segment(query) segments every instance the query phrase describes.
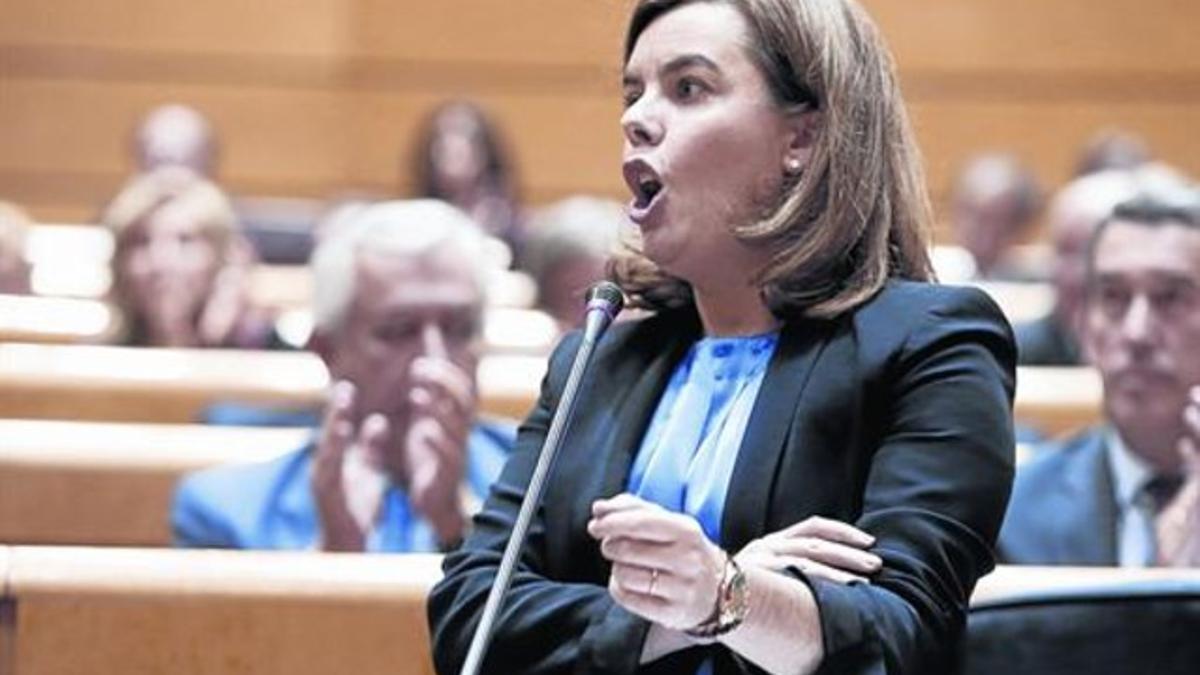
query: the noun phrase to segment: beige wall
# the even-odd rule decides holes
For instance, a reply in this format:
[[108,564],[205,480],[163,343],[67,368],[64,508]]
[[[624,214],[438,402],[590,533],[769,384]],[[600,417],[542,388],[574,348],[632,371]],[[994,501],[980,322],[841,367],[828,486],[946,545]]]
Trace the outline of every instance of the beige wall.
[[[579,190],[620,196],[617,63],[628,0],[444,0],[420,3],[397,0],[213,0],[201,3],[176,0],[6,0],[0,4],[0,195],[25,204],[41,219],[89,219],[129,167],[124,147],[130,127],[146,107],[168,100],[188,101],[212,117],[224,138],[223,178],[240,194],[325,196],[347,188],[400,189],[412,129],[424,111],[446,96],[473,96],[496,111],[517,153],[526,196],[537,203]],[[1079,143],[1100,127],[1115,125],[1143,134],[1163,157],[1195,173],[1200,169],[1200,54],[1193,31],[1200,22],[1200,4],[1190,0],[1146,0],[1135,5],[1119,0],[869,0],[870,6],[893,46],[927,159],[933,194],[940,200],[954,167],[972,152],[1005,147],[1025,156],[1048,183],[1065,178]]]

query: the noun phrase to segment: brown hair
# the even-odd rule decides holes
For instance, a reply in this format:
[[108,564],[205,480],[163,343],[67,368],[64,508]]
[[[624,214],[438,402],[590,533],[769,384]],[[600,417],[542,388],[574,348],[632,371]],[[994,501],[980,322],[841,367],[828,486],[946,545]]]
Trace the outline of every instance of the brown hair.
[[[696,2],[721,2],[735,8],[747,21],[751,39],[750,55],[765,78],[777,104],[786,111],[820,110],[818,138],[813,154],[798,180],[788,184],[776,210],[759,222],[736,226],[733,233],[742,241],[772,250],[770,261],[755,279],[770,310],[778,316],[832,317],[852,309],[873,296],[890,278],[932,279],[925,229],[931,217],[917,146],[901,98],[892,59],[868,14],[853,0],[639,0],[626,33],[624,58],[627,63],[641,34],[653,21],[677,8]],[[664,273],[634,246],[610,262],[610,275],[626,292],[634,305],[652,310],[691,305],[691,290],[687,283]]]
[[508,199],[515,200],[515,188],[511,162],[505,141],[498,126],[481,106],[469,101],[457,100],[443,103],[428,113],[421,124],[411,162],[415,196],[449,200],[453,197],[442,183],[434,163],[434,148],[438,138],[443,132],[441,128],[442,120],[452,115],[464,115],[473,125],[472,139],[477,143],[484,158],[484,165],[480,180],[486,182],[491,189]]

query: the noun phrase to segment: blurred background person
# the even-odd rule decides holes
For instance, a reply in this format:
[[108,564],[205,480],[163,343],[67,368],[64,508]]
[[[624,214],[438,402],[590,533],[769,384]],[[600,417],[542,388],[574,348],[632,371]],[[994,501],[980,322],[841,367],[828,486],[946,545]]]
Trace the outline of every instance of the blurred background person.
[[966,276],[987,280],[1021,280],[1024,274],[1010,265],[1006,255],[1026,234],[1038,215],[1042,203],[1041,189],[1033,172],[1012,155],[1001,153],[987,153],[970,159],[955,180],[951,200],[951,225],[955,239],[970,254],[973,270],[967,270]]
[[1035,320],[1019,324],[1014,327],[1018,345],[1019,362],[1024,365],[1064,366],[1079,365],[1083,362],[1076,332],[1083,303],[1086,270],[1086,249],[1095,229],[1112,211],[1117,204],[1132,197],[1136,190],[1136,181],[1129,171],[1113,170],[1089,175],[1073,180],[1056,193],[1047,211],[1047,224],[1052,250],[1051,282],[1054,288],[1055,303],[1049,313]]
[[1051,277],[1055,299],[1053,308],[1045,316],[1014,326],[1020,363],[1024,365],[1057,366],[1081,365],[1083,361],[1078,335],[1085,290],[1087,247],[1097,226],[1110,215],[1116,205],[1133,197],[1139,190],[1157,186],[1168,190],[1185,182],[1183,176],[1171,168],[1158,164],[1145,166],[1137,170],[1112,170],[1086,175],[1070,182],[1055,195],[1048,210],[1047,223],[1052,246]]
[[1111,170],[1130,170],[1138,168],[1152,161],[1152,155],[1144,140],[1139,136],[1119,129],[1109,128],[1098,132],[1089,139],[1080,150],[1074,173],[1075,177]]
[[225,466],[193,474],[179,484],[171,517],[176,544],[195,547],[340,550],[345,551],[431,551],[452,549],[463,536],[468,521],[505,462],[515,431],[510,424],[479,418],[475,380],[484,307],[485,241],[480,229],[457,209],[433,200],[381,203],[357,209],[321,240],[313,257],[315,330],[311,346],[324,359],[334,383],[317,437],[303,448],[263,464]]
[[1082,333],[1090,361],[1096,365],[1104,384],[1104,421],[1020,469],[998,547],[999,558],[1008,563],[1087,565],[1200,565],[1200,357],[1200,192],[1192,188],[1144,193],[1120,205],[1097,229],[1088,253]]
[[538,307],[553,316],[564,330],[582,327],[584,315],[580,311],[585,293],[589,286],[605,277],[605,267],[618,242],[621,228],[628,222],[623,205],[615,201],[593,197],[576,196],[537,210],[530,217],[523,267],[534,277],[537,287]]
[[131,178],[110,203],[103,214],[102,223],[112,232],[115,244],[112,262],[113,296],[126,324],[125,342],[135,346],[269,348],[283,346],[274,332],[272,314],[250,302],[247,277],[256,258],[236,228],[236,219],[226,195],[212,183],[182,167],[168,166]]
[[520,201],[513,162],[498,126],[479,105],[465,101],[454,101],[442,104],[429,113],[419,128],[412,165],[413,188],[416,196],[441,199],[461,209],[479,223],[488,234],[506,243],[514,259],[520,260],[523,241]]
[[141,119],[135,128],[132,139],[132,151],[137,171],[146,172],[165,166],[177,166],[187,168],[199,175],[212,180],[216,175],[219,156],[219,149],[215,130],[207,118],[195,108],[180,103],[168,103],[153,108]]
[[32,221],[24,211],[12,203],[0,201],[0,294],[24,294],[30,291],[30,268],[25,258],[25,247],[26,237]]

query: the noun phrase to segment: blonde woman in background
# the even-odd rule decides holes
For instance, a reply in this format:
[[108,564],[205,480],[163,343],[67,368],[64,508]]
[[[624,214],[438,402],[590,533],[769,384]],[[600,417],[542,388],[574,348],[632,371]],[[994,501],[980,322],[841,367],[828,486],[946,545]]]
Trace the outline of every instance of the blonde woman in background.
[[279,346],[270,313],[252,304],[247,290],[247,275],[255,261],[252,250],[237,230],[236,218],[226,195],[216,185],[181,167],[166,167],[132,177],[106,208],[101,221],[114,235],[115,249],[112,262],[114,299],[123,314],[126,326],[125,342],[134,346],[270,348]]

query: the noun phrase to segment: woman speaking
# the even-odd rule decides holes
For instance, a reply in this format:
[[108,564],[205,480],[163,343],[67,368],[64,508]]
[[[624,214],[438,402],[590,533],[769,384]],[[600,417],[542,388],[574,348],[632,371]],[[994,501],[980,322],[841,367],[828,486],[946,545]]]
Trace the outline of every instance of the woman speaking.
[[[946,668],[956,650],[974,582],[993,567],[992,546],[1006,506],[1012,475],[1011,401],[1015,355],[1010,330],[996,307],[980,292],[931,284],[923,228],[930,219],[923,178],[889,55],[870,19],[853,0],[641,0],[628,26],[623,73],[624,176],[633,196],[628,213],[642,235],[634,250],[612,262],[612,275],[635,305],[652,311],[648,318],[616,325],[600,344],[502,613],[483,670],[494,673],[931,673]],[[445,577],[428,599],[436,665],[441,674],[456,673],[473,634],[579,341],[566,338],[553,355],[538,404],[521,429],[518,446],[462,548],[445,559]]]

